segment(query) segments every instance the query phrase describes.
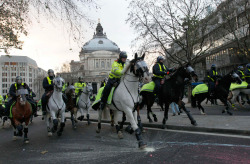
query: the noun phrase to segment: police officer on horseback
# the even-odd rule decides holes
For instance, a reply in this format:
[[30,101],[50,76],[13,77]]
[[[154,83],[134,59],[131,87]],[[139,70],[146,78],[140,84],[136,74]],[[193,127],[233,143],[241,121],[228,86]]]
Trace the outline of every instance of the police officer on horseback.
[[217,65],[213,64],[212,63],[211,68],[208,73],[208,76],[207,76],[209,80],[208,82],[209,86],[208,88],[208,92],[210,96],[210,97],[214,97],[215,83],[218,77],[218,72],[216,70],[216,66]]
[[238,66],[238,68],[236,72],[238,74],[242,81],[245,81],[245,75],[243,71],[244,71],[244,67],[242,66]]
[[155,84],[154,93],[156,96],[157,98],[157,95],[159,99],[159,92],[161,84],[161,80],[166,76],[164,75],[170,74],[168,73],[174,71],[174,69],[168,69],[163,63],[164,58],[162,56],[158,56],[157,58],[157,62],[156,63],[153,67],[153,75],[152,80],[153,80]]
[[[17,97],[16,95],[16,91],[21,88],[27,89],[30,94],[30,89],[28,85],[27,84],[22,82],[22,78],[19,76],[16,77],[16,82],[13,84],[11,86],[9,91],[10,95],[13,98],[9,99],[9,100],[6,105],[5,111],[5,115],[8,116],[9,116],[10,112],[10,108],[13,103],[16,102]],[[33,114],[36,118],[38,116],[36,112],[37,112],[37,110],[36,106],[34,102],[31,98],[30,99],[28,94],[27,97],[28,95],[27,100],[31,105],[33,110]]]
[[119,58],[113,62],[111,72],[109,75],[109,79],[108,79],[107,83],[104,88],[103,93],[100,104],[100,109],[103,110],[106,104],[107,100],[108,97],[112,88],[115,83],[119,83],[120,79],[122,75],[122,71],[125,66],[125,64],[127,57],[127,53],[125,51],[121,51],[119,55]]
[[250,63],[246,65],[246,70],[244,71],[245,79],[248,84],[250,84]]
[[55,78],[54,71],[51,69],[49,69],[48,72],[48,76],[43,79],[43,88],[45,89],[45,93],[43,95],[41,99],[42,103],[42,107],[43,115],[46,115],[46,107],[48,100],[50,96],[50,94],[53,90],[53,82],[54,76]]
[[83,77],[79,77],[78,80],[79,81],[74,84],[75,89],[75,93],[77,97],[76,98],[76,104],[77,106],[77,102],[81,93],[83,89],[86,85],[86,83],[84,81]]

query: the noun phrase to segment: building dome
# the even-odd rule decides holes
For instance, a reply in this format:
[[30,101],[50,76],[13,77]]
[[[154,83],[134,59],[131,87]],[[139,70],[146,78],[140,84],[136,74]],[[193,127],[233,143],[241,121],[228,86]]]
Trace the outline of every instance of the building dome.
[[103,50],[108,51],[116,52],[120,52],[120,50],[116,43],[115,43],[107,38],[106,33],[103,33],[103,29],[100,23],[99,22],[96,28],[96,33],[94,33],[93,39],[92,39],[84,44],[82,48],[82,51],[85,52],[91,52]]

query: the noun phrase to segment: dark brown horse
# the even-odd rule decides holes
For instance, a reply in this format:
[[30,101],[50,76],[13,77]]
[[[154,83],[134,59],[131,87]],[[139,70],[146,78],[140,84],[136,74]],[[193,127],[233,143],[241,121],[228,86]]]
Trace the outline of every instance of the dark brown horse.
[[66,93],[67,98],[66,109],[68,112],[69,110],[71,114],[71,118],[72,126],[75,130],[76,129],[76,125],[77,121],[76,118],[77,114],[77,110],[78,110],[76,106],[75,99],[75,89],[73,85],[70,85],[67,89],[65,93]]
[[[17,90],[17,100],[15,104],[13,105],[11,113],[12,117],[11,118],[11,123],[13,127],[14,137],[13,135],[13,140],[16,140],[16,137],[18,136],[22,137],[24,131],[24,141],[25,143],[29,143],[28,135],[28,127],[31,115],[32,115],[32,110],[31,103],[30,105],[26,98],[26,97],[28,94],[28,90],[26,89],[21,89]],[[25,123],[24,128],[23,127],[22,123]]]

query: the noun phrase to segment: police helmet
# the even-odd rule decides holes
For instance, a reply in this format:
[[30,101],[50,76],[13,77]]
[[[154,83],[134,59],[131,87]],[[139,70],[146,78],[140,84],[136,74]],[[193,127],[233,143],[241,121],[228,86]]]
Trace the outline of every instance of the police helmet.
[[49,73],[53,73],[54,75],[54,71],[51,69],[49,69],[48,71],[48,75]]
[[81,76],[77,79],[79,79],[79,81],[83,80],[82,81],[84,80],[82,76]]
[[242,70],[244,70],[244,67],[242,66],[238,66],[238,70],[244,71]]
[[160,60],[164,60],[163,56],[158,56],[157,58],[157,62],[160,62]]
[[246,66],[247,69],[250,69],[250,64],[249,62]]
[[127,58],[127,53],[125,51],[121,51],[119,55],[119,59],[126,58]]
[[215,69],[216,67],[215,63],[214,65],[213,63],[211,66],[212,69]]
[[22,77],[21,76],[17,76],[16,78],[16,82],[17,84],[21,84],[22,82]]

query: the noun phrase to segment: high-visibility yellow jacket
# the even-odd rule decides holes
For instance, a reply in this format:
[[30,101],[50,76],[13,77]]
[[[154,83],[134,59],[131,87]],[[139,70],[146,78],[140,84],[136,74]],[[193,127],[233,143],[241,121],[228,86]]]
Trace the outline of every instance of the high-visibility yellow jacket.
[[86,85],[86,83],[82,82],[84,83],[76,82],[74,85],[75,89],[75,93],[78,94],[80,90],[82,90]]
[[121,78],[122,74],[122,71],[125,66],[125,64],[119,63],[118,60],[115,60],[112,65],[111,73],[109,74],[109,78]]

